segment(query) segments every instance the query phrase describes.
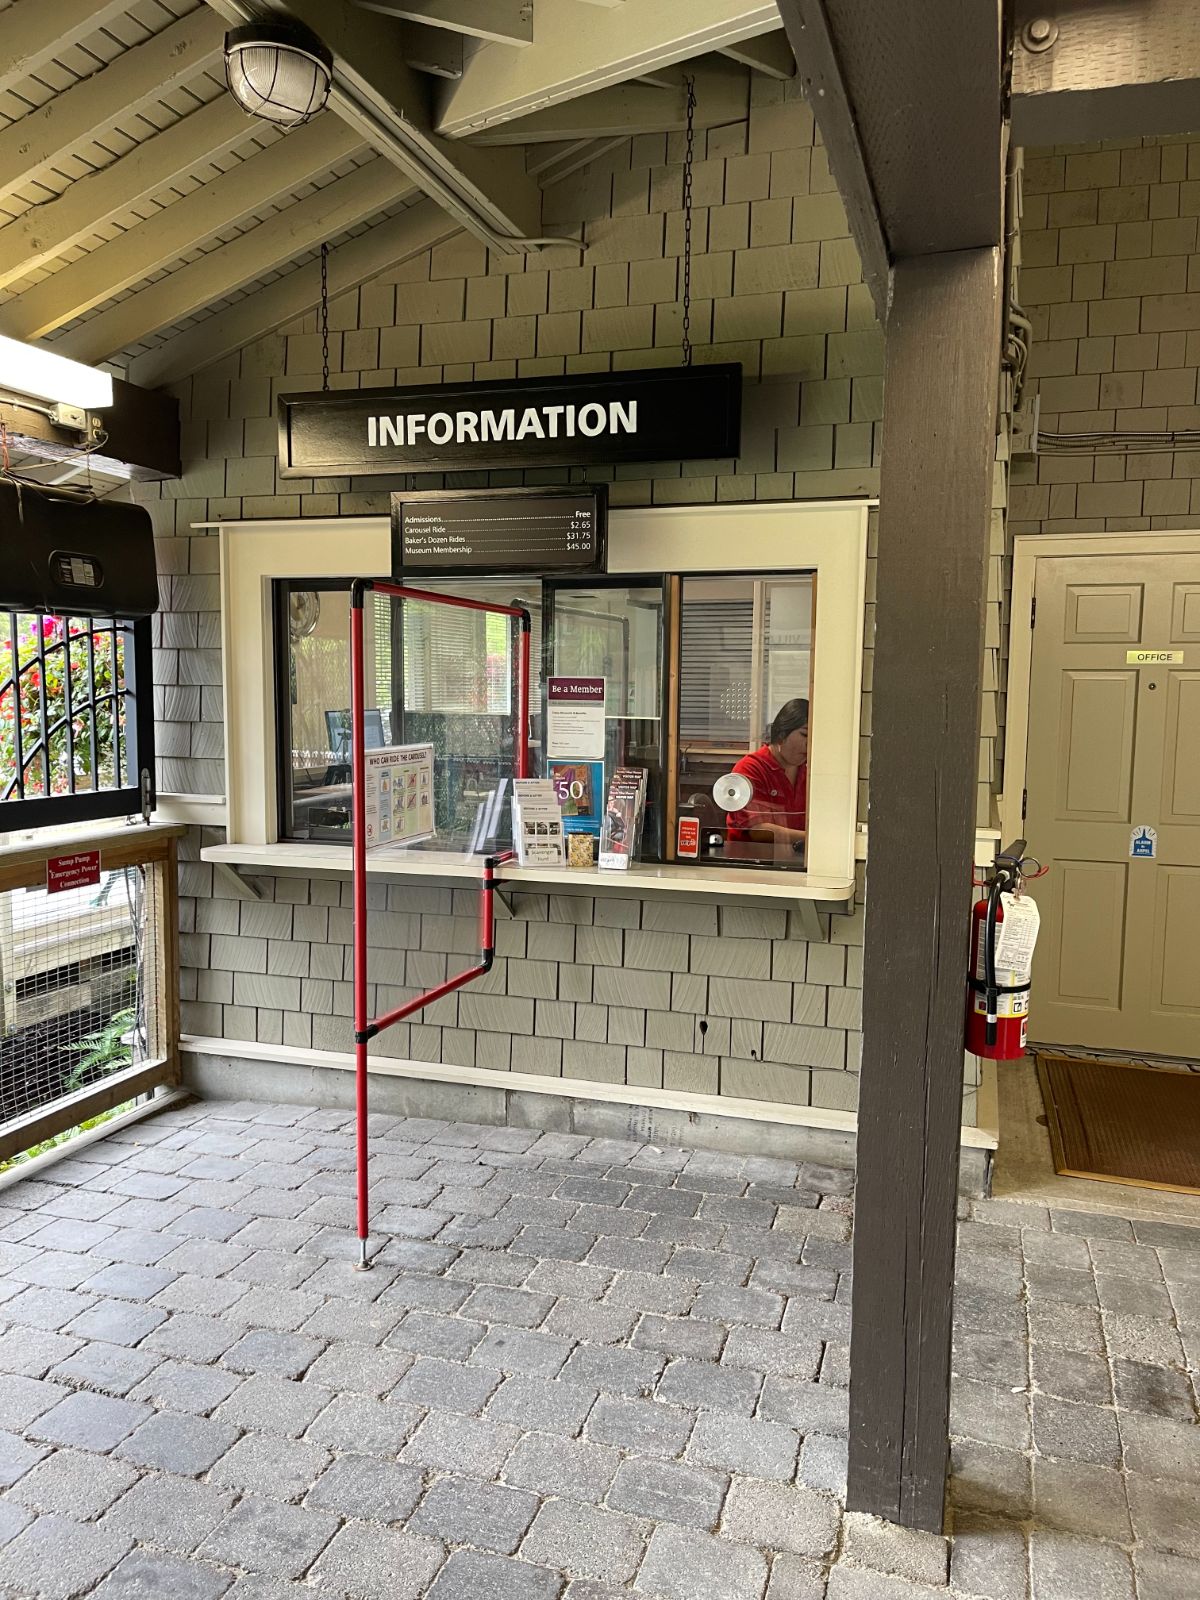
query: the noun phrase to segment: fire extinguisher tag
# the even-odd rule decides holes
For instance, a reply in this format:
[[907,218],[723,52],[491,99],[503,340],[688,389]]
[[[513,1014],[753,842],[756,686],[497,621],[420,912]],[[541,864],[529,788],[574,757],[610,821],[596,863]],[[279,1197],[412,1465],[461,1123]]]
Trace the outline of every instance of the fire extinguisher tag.
[[1006,968],[1014,974],[1006,982],[1017,983],[1030,978],[1033,954],[1039,930],[1040,918],[1037,902],[1025,896],[1018,897],[1006,892],[1002,896],[1003,920],[997,928],[996,957],[996,969]]

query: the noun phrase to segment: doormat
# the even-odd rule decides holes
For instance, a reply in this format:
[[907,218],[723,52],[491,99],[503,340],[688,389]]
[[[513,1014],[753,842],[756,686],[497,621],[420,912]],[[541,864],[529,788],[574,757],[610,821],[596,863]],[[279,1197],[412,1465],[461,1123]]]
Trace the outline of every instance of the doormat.
[[1038,1053],[1038,1075],[1046,1113],[1055,1169],[1059,1174],[1200,1195],[1200,1075],[1119,1062],[1082,1059]]

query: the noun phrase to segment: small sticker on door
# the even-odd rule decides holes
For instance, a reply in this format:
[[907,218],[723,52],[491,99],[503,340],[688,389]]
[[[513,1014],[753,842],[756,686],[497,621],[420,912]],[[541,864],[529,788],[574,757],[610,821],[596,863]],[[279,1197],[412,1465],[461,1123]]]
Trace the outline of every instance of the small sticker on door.
[[1184,663],[1184,652],[1180,650],[1160,650],[1137,649],[1126,651],[1126,663],[1139,666],[1170,665],[1180,665]]
[[1142,858],[1155,859],[1157,855],[1157,831],[1146,824],[1132,828],[1131,833],[1129,854],[1131,858]]

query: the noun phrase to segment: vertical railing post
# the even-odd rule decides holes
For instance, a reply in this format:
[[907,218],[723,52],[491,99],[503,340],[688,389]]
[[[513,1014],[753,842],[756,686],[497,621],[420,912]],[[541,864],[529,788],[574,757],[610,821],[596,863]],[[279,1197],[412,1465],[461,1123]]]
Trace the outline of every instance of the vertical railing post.
[[354,583],[351,594],[351,733],[353,920],[353,1017],[355,1041],[357,1173],[357,1224],[360,1270],[368,1269],[368,1227],[367,1048],[368,1044],[367,961],[366,809],[365,798],[364,594],[367,584],[361,580]]

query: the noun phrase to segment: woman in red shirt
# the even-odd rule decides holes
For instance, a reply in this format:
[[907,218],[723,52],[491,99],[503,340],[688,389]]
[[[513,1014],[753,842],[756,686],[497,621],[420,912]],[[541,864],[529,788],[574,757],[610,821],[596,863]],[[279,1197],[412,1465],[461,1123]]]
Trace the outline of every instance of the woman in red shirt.
[[803,851],[806,831],[809,700],[795,697],[780,708],[770,726],[766,744],[738,760],[732,771],[748,777],[754,792],[746,808],[729,814],[728,835],[731,840],[763,841],[772,845],[775,857]]

